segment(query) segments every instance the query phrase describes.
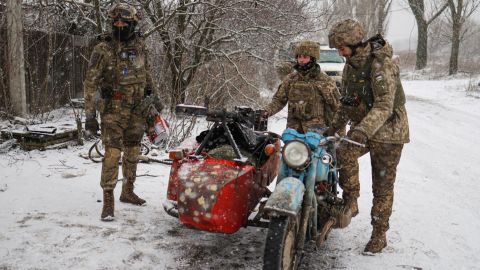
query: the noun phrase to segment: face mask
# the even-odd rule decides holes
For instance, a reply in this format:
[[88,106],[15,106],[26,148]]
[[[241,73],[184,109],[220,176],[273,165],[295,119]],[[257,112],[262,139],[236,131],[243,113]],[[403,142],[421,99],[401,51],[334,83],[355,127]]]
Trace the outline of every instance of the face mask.
[[127,41],[133,37],[134,36],[135,24],[131,22],[126,22],[127,24],[127,26],[123,27],[117,27],[112,24],[112,36],[116,39],[122,41]]
[[304,65],[301,65],[297,63],[294,67],[296,69],[302,71],[307,71],[314,67],[316,65],[316,61],[314,60],[311,61]]

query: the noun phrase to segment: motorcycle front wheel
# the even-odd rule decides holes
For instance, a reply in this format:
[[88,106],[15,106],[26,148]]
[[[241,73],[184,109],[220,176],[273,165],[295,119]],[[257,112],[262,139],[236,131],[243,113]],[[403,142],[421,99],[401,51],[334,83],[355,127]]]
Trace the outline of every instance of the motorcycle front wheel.
[[283,217],[274,217],[270,220],[265,247],[263,270],[278,270],[282,269],[288,270],[296,268],[295,265],[299,264],[295,262],[298,260],[295,248],[297,241],[296,237],[298,225],[296,221],[291,217],[281,216]]

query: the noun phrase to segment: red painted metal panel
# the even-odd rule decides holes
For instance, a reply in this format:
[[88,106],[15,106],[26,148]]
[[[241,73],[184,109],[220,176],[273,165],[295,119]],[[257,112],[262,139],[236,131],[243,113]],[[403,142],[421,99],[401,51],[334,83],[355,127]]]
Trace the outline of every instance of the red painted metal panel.
[[278,171],[280,156],[280,142],[276,141],[277,152],[273,155],[258,169],[251,165],[238,163],[234,161],[214,159],[208,156],[203,160],[185,158],[181,160],[177,160],[172,164],[167,194],[169,200],[177,201],[179,217],[180,221],[186,225],[193,228],[206,231],[224,233],[234,233],[247,224],[248,217],[265,193],[265,187],[273,181]]

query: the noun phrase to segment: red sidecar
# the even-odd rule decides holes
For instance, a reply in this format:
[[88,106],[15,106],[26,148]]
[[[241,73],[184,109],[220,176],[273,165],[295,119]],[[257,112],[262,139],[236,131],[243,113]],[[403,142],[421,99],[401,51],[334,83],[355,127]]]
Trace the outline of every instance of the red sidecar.
[[[174,160],[171,169],[167,194],[167,199],[164,203],[165,210],[171,215],[179,218],[182,223],[193,228],[206,231],[224,233],[233,233],[246,226],[250,215],[262,198],[269,195],[268,185],[273,181],[277,174],[280,161],[280,140],[278,134],[254,132],[234,120],[221,117],[209,121],[218,120],[212,128],[197,137],[197,141],[202,143],[195,152],[187,153],[181,151],[175,152],[180,155]],[[231,150],[230,154],[217,155],[219,148],[227,148]],[[269,149],[270,153],[266,154],[265,148]],[[228,137],[222,139],[222,135]]]

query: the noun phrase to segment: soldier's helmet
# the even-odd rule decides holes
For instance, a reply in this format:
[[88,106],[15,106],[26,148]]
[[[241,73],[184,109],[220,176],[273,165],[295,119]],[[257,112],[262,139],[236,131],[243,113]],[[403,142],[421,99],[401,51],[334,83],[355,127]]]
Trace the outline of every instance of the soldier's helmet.
[[129,21],[138,22],[140,18],[135,7],[125,3],[116,3],[118,4],[113,4],[108,11],[107,15],[110,19],[115,20],[120,19],[124,21]]
[[354,46],[362,42],[365,34],[363,26],[357,21],[352,19],[347,19],[345,20],[334,24],[329,32],[328,38],[329,40],[329,47],[334,48],[338,48],[342,46]]
[[296,58],[299,55],[307,55],[316,59],[320,59],[320,47],[318,43],[313,41],[306,40],[298,43],[295,47],[294,52]]

